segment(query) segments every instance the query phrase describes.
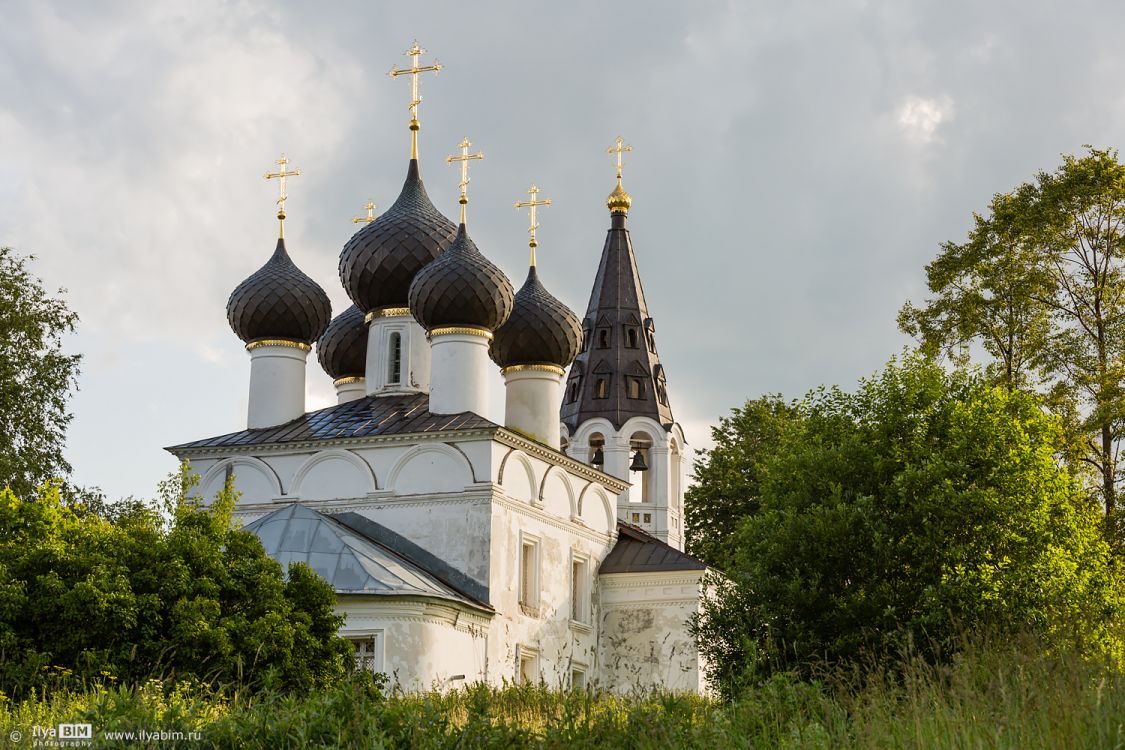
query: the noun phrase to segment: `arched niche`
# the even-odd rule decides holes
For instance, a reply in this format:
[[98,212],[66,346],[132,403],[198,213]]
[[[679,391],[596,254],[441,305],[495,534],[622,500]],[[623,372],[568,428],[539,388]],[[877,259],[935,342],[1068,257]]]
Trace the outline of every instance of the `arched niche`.
[[577,499],[572,485],[566,472],[557,466],[552,466],[546,471],[540,487],[539,498],[545,511],[559,518],[568,519],[577,512]]
[[333,449],[319,452],[310,457],[297,471],[291,484],[290,495],[303,500],[322,500],[360,498],[377,489],[377,480],[370,467],[362,458],[347,450]]
[[268,503],[283,494],[280,480],[275,471],[261,459],[248,456],[224,459],[218,462],[201,478],[200,485],[200,493],[206,502],[212,502],[225,483],[228,471],[234,476],[234,489],[240,493],[239,504]]
[[499,472],[499,482],[510,498],[529,503],[533,502],[538,496],[538,484],[535,479],[534,469],[528,456],[521,451],[512,448],[505,456],[501,464]]
[[579,497],[576,510],[577,517],[590,529],[609,534],[616,528],[616,515],[615,500],[601,485],[591,482],[584,487]]
[[399,495],[457,492],[473,483],[472,468],[464,454],[444,444],[436,443],[416,446],[399,459],[388,476],[387,489]]

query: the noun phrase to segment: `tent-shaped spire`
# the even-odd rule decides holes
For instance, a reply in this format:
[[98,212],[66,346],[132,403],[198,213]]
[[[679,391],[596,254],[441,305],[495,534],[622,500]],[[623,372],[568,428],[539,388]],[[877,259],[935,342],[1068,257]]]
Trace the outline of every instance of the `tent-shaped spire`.
[[667,426],[673,422],[663,369],[656,348],[654,324],[649,314],[626,221],[628,206],[623,199],[614,200],[621,184],[607,202],[611,211],[611,221],[583,325],[584,345],[573,366],[564,392],[561,419],[572,432],[582,423],[592,418],[604,417],[618,429],[633,416],[647,416]]

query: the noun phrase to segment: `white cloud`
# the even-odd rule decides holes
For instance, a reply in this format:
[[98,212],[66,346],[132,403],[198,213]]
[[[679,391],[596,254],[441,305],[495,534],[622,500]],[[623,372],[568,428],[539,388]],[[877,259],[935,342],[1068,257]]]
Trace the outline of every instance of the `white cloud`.
[[927,144],[940,140],[939,129],[941,125],[952,120],[954,115],[954,102],[949,96],[943,95],[939,97],[925,97],[910,95],[903,100],[896,113],[897,123],[907,139],[914,143]]

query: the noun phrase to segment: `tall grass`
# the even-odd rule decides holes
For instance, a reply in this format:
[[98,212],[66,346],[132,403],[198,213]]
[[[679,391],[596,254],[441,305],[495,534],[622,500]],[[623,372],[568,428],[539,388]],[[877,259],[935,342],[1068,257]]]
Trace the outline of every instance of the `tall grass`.
[[[156,682],[136,687],[101,687],[82,692],[61,691],[17,703],[0,702],[0,742],[14,729],[24,733],[19,747],[30,747],[31,727],[70,722],[92,722],[97,747],[398,748],[507,748],[527,746],[549,748],[814,748],[1125,748],[1125,674],[1113,667],[1068,654],[1043,655],[1032,642],[1014,642],[967,648],[947,666],[932,666],[908,655],[892,667],[824,671],[811,683],[781,674],[728,704],[687,695],[660,694],[626,697],[532,687],[488,688],[477,684],[452,692],[385,696],[372,680],[357,678],[335,688],[303,696],[275,693],[221,695],[199,686],[170,687]],[[141,742],[99,739],[102,731],[136,731],[200,731],[203,740]]]

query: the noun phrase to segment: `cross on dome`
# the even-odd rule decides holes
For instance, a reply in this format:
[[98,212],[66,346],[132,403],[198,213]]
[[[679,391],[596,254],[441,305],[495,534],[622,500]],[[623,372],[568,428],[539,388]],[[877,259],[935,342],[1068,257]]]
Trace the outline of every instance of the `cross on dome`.
[[474,160],[483,160],[484,154],[480,152],[470,155],[469,150],[472,144],[466,136],[459,145],[461,151],[461,155],[447,155],[447,163],[460,162],[461,167],[460,196],[460,223],[464,224],[466,220],[467,190],[469,182],[469,161]]
[[540,206],[548,206],[552,205],[552,199],[538,199],[538,195],[541,190],[534,184],[529,187],[527,192],[532,199],[528,201],[518,201],[514,204],[516,209],[527,207],[529,210],[530,225],[528,230],[530,235],[529,245],[531,249],[531,258],[530,265],[534,267],[536,263],[535,251],[537,246],[536,231],[539,225],[537,221],[537,208]]
[[299,176],[302,171],[298,168],[289,171],[286,168],[290,162],[283,152],[280,158],[274,162],[281,168],[276,172],[268,172],[263,175],[266,180],[274,179],[278,179],[279,196],[276,202],[278,206],[279,232],[279,238],[283,238],[283,223],[286,216],[285,211],[285,201],[287,200],[286,183],[286,177]]
[[377,207],[375,203],[369,200],[365,205],[366,215],[365,217],[353,217],[352,220],[353,224],[358,224],[360,223],[369,224],[375,220],[375,216],[374,212]]
[[411,158],[418,159],[417,140],[417,135],[420,125],[417,115],[417,109],[422,99],[419,90],[419,74],[426,72],[439,72],[443,67],[436,59],[433,64],[425,66],[419,66],[419,57],[427,52],[415,39],[410,49],[403,54],[411,58],[412,63],[410,68],[392,68],[387,75],[394,78],[404,75],[411,75],[411,101],[408,108],[411,113],[410,129],[412,133]]

